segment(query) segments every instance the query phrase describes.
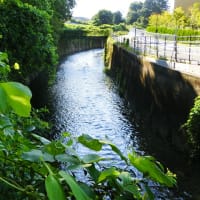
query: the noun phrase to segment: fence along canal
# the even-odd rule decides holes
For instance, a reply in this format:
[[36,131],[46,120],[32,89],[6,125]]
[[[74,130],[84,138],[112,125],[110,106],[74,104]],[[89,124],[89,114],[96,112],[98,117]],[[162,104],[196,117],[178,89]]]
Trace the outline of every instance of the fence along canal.
[[134,52],[138,52],[141,55],[154,57],[158,59],[164,60],[168,60],[172,62],[185,63],[189,64],[200,65],[200,45],[199,47],[200,41],[200,36],[180,36],[165,34],[151,33],[136,29],[134,29],[130,31],[130,33],[126,36],[124,36],[114,37],[115,40],[120,43],[124,43],[128,45]]

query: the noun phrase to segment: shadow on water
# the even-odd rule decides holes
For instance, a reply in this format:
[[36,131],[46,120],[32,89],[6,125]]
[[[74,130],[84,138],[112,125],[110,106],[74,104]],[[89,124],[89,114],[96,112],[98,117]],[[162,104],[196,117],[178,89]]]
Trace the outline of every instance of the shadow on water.
[[[199,180],[200,180],[199,165],[192,163],[189,158],[189,148],[187,144],[186,138],[180,128],[186,121],[190,110],[193,105],[197,93],[190,81],[195,77],[186,76],[177,71],[151,64],[140,59],[131,53],[114,45],[113,61],[111,69],[118,84],[120,89],[120,93],[129,101],[133,112],[134,118],[140,126],[139,128],[141,136],[146,143],[144,147],[146,152],[148,152],[158,158],[162,162],[172,169],[177,173],[180,187],[186,189],[194,195],[191,199],[200,199],[199,188],[200,185]],[[200,83],[194,81],[199,87]],[[190,199],[188,196],[186,199]]]

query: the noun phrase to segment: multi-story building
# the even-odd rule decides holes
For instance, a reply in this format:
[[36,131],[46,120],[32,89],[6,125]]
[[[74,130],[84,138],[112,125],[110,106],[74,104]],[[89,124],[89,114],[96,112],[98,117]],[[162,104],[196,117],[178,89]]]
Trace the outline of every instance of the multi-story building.
[[174,8],[181,7],[186,11],[188,11],[189,8],[195,3],[200,3],[200,0],[174,0]]

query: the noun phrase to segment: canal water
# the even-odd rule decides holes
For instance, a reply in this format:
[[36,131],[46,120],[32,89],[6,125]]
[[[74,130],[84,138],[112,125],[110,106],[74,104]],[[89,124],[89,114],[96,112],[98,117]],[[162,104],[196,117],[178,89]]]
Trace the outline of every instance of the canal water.
[[[141,154],[145,154],[144,149],[145,141],[141,139],[140,134],[137,130],[137,126],[134,121],[127,103],[122,97],[120,97],[116,86],[112,79],[103,72],[104,67],[103,56],[103,49],[96,49],[78,53],[77,53],[67,57],[61,64],[57,73],[56,82],[50,90],[50,101],[52,113],[52,122],[54,126],[54,132],[59,138],[59,134],[63,132],[69,132],[73,135],[78,136],[82,134],[88,134],[95,138],[102,139],[107,138],[118,147],[125,154],[132,148]],[[180,200],[185,199],[184,194],[173,190],[163,189],[155,187],[156,199],[171,200]],[[111,153],[109,148],[104,148],[101,155],[112,159],[112,165],[122,168],[126,166],[122,163],[115,153]],[[78,147],[79,154],[83,154],[88,153],[86,149]],[[141,174],[135,173],[139,176]]]

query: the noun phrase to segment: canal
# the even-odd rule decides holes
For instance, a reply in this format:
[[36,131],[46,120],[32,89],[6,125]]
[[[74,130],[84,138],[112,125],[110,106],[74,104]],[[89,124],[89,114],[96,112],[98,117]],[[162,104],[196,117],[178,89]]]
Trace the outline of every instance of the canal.
[[[77,53],[67,57],[62,62],[58,70],[55,84],[51,87],[49,96],[51,111],[51,118],[54,128],[54,132],[59,138],[59,134],[63,132],[70,132],[73,136],[78,136],[82,134],[88,134],[95,138],[102,139],[107,138],[113,143],[114,143],[125,155],[130,148],[134,148],[137,153],[146,154],[144,148],[147,145],[138,130],[138,125],[135,123],[127,103],[119,94],[116,86],[113,80],[104,73],[103,50],[101,49],[96,49],[78,53]],[[189,199],[184,196],[187,193],[169,189],[153,186],[156,194],[156,199],[171,200],[176,200]],[[112,165],[123,168],[123,163],[114,153],[112,154],[109,149],[105,148],[102,153],[103,155],[112,159]],[[80,147],[76,147],[80,154],[85,154],[87,150]]]

